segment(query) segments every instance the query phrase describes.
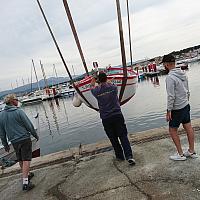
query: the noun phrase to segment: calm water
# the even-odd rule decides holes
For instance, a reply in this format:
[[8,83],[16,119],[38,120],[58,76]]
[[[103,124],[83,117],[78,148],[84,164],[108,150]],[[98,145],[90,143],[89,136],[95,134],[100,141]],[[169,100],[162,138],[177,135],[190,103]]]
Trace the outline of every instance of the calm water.
[[[78,146],[80,143],[85,144],[96,142],[106,138],[101,121],[97,112],[90,109],[84,105],[78,108],[72,107],[72,98],[67,98],[56,101],[48,101],[38,105],[24,107],[25,112],[30,116],[34,115],[38,111],[40,115],[40,144],[42,155],[66,149],[70,147]],[[122,108],[127,125],[129,133],[133,133],[163,126],[167,126],[165,119],[166,105],[165,76],[159,76],[157,80],[153,79],[150,79],[139,82],[135,97],[125,105]],[[190,68],[187,72],[190,88],[191,96],[190,100],[192,119],[200,118],[200,95],[199,91],[200,85],[199,77],[200,71],[200,63],[190,64]]]

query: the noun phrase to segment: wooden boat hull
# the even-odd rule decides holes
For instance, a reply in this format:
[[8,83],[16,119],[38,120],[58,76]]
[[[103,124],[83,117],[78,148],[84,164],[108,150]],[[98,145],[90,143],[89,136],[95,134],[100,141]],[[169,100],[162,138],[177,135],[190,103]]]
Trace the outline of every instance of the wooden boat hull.
[[[99,109],[98,104],[96,98],[92,95],[91,90],[94,87],[91,87],[91,82],[92,78],[91,76],[86,78],[77,84],[77,88],[78,87],[80,91],[90,104],[90,106],[80,95],[75,96],[75,98],[79,98],[80,101],[84,103],[88,106],[91,107],[91,104],[93,108],[98,109]],[[122,105],[129,101],[135,94],[136,93],[137,79],[137,75],[133,74],[135,75],[129,75],[131,76],[127,77],[127,80],[123,96],[121,100],[120,105]],[[120,91],[122,86],[122,82],[123,78],[124,78],[122,74],[117,74],[119,75],[113,75],[109,76],[108,74],[108,81],[109,81],[117,86],[119,91]],[[119,96],[119,92],[118,93]]]

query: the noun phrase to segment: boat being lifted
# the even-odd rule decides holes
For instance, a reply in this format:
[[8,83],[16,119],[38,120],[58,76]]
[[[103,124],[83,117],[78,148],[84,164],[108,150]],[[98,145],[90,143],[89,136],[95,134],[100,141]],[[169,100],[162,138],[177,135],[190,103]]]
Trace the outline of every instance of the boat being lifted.
[[[136,93],[137,75],[133,70],[127,70],[127,79],[126,86],[124,90],[123,96],[120,103],[122,105],[129,101],[135,94]],[[94,76],[89,76],[85,78],[78,82],[75,82],[76,87],[78,87],[81,92],[84,96],[90,103],[95,109],[99,109],[98,106],[98,104],[96,98],[92,95],[91,90],[93,88],[91,85],[91,81],[93,77]],[[118,87],[118,91],[120,91],[122,87],[122,83],[124,78],[123,73],[123,68],[114,68],[110,67],[109,69],[105,70],[108,80],[109,81],[114,84]],[[75,95],[73,100],[73,104],[75,107],[79,107],[83,101],[88,107],[89,106],[85,100],[79,95]]]
[[[132,70],[132,58],[131,39],[130,28],[129,13],[129,9],[128,0],[126,0],[127,4],[128,21],[129,33],[129,41],[130,49],[131,63],[130,70],[127,65],[126,60],[124,40],[122,22],[120,5],[120,1],[116,0],[117,13],[119,30],[120,42],[121,51],[122,67],[116,68],[111,67],[105,71],[110,81],[117,85],[119,93],[118,93],[120,104],[121,106],[127,102],[135,95],[136,91],[136,85],[138,78],[137,73]],[[75,27],[71,14],[67,1],[68,0],[63,0],[63,2],[65,9],[75,40],[83,65],[85,69],[86,75],[83,79],[77,82],[74,81],[68,68],[57,42],[48,22],[44,12],[39,1],[37,0],[38,5],[51,35],[60,56],[67,72],[75,90],[76,90],[76,94],[74,97],[73,106],[80,106],[83,101],[88,107],[89,107],[97,111],[99,110],[98,106],[97,101],[93,96],[91,92],[92,87],[91,84],[92,78],[93,76],[89,74],[85,59],[82,50],[78,36]]]

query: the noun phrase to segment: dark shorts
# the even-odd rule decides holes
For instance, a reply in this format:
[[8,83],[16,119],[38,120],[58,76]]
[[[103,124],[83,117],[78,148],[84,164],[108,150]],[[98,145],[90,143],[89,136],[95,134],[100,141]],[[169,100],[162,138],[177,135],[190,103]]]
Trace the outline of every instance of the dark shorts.
[[172,117],[172,119],[169,123],[169,127],[174,128],[178,128],[182,122],[182,124],[186,124],[190,122],[191,121],[190,118],[190,106],[188,103],[188,105],[181,109],[177,110],[173,110],[171,111]]
[[20,141],[16,143],[12,144],[16,153],[17,160],[20,161],[31,161],[32,157],[32,144],[31,139],[26,139],[21,141]]

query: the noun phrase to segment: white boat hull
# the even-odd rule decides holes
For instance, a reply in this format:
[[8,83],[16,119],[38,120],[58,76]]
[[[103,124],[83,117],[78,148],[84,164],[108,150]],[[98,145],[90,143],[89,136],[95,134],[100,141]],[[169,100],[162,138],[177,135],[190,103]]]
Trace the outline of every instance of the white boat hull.
[[[83,84],[79,83],[78,87],[80,91],[90,104],[90,105],[85,101],[81,96],[77,94],[79,99],[88,106],[92,105],[92,107],[98,110],[99,109],[97,99],[92,95],[91,90],[94,87],[91,87],[91,83],[92,77],[87,77],[89,78],[86,78],[84,83]],[[126,103],[128,101],[134,96],[136,92],[137,82],[137,76],[135,75],[128,77],[124,92],[123,96],[120,102],[120,105],[122,105]],[[113,76],[108,76],[108,80],[118,86],[118,95],[119,96],[122,85],[122,81],[123,77],[120,75],[117,75]],[[77,98],[77,96],[74,97]]]

